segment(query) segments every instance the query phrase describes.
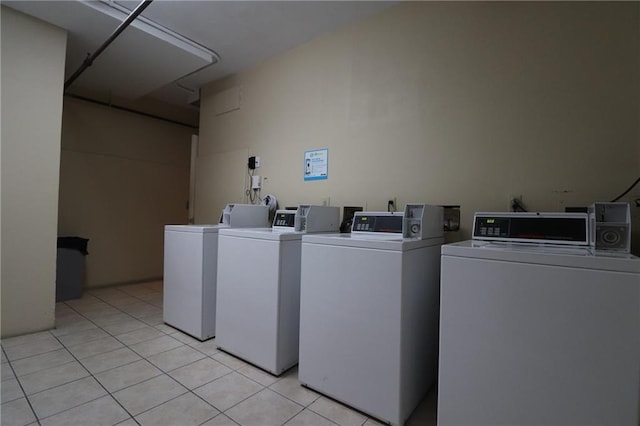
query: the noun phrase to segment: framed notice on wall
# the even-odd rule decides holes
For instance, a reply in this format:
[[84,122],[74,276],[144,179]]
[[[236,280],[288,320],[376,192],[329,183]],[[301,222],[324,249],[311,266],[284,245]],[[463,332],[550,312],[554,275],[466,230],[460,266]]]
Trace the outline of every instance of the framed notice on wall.
[[315,180],[322,180],[328,178],[328,149],[320,149],[316,150],[306,151],[304,155],[304,181]]

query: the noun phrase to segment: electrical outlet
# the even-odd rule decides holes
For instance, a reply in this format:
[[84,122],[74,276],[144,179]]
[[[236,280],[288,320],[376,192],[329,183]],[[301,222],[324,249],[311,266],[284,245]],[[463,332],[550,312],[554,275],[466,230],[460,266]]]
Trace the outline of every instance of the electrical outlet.
[[507,211],[513,212],[518,211],[518,206],[523,206],[522,195],[509,195],[509,202],[508,206]]
[[330,206],[330,197],[326,197],[322,199],[322,204],[320,205],[325,206]]
[[259,156],[255,156],[255,168],[259,168],[261,163],[261,160]]
[[396,197],[391,197],[388,199],[387,206],[387,211],[398,211],[397,201]]

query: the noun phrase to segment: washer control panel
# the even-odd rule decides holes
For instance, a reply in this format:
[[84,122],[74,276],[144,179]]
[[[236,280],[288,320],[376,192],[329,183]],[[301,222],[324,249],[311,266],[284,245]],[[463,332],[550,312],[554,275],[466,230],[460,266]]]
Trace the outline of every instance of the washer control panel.
[[403,220],[404,214],[395,212],[355,212],[352,228],[352,233],[393,233],[402,234],[403,226]]
[[296,210],[278,210],[275,215],[273,222],[273,228],[280,228],[289,229],[293,230],[295,228],[295,224]]
[[519,212],[511,213],[499,213],[478,213],[474,214],[473,239],[553,244],[574,245],[589,245],[588,215],[584,213],[523,213]]
[[510,220],[505,218],[483,217],[478,217],[475,224],[476,228],[474,233],[474,237],[501,237],[505,238],[509,237],[509,228]]

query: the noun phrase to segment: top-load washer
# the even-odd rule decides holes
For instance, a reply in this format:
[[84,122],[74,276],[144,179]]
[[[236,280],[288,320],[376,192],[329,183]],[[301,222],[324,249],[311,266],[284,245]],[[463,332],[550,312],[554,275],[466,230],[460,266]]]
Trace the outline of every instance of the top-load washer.
[[219,348],[274,374],[278,375],[298,363],[301,240],[304,233],[325,232],[336,232],[339,228],[339,207],[301,205],[295,210],[278,210],[274,218],[273,228],[257,229],[228,229],[220,231],[218,257],[216,343]]
[[443,208],[421,204],[409,204],[403,213],[355,212],[351,234],[304,235],[302,246],[299,379],[302,384],[395,426],[404,423],[436,380],[440,255],[440,249],[443,242]]
[[268,207],[259,205],[229,204],[224,208],[219,225],[166,225],[165,230],[163,300],[163,322],[201,340],[205,340],[215,336],[216,283],[218,244],[218,230],[231,227],[268,226]]
[[626,253],[594,250],[589,244],[590,239],[587,214],[569,214],[477,213],[474,220],[474,240],[442,246],[442,264],[438,412],[438,425],[483,424],[516,424],[521,425],[562,424],[639,425],[640,419],[640,259]]

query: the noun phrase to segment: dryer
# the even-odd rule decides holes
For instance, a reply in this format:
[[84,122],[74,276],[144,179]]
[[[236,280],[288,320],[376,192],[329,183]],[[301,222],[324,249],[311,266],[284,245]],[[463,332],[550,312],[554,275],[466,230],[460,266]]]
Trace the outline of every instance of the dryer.
[[438,425],[477,424],[609,424],[637,426],[640,422],[640,259],[625,253],[597,251],[590,248],[586,215],[480,213],[474,219],[474,240],[442,246],[442,266],[438,403]]
[[351,234],[304,235],[302,241],[299,380],[301,384],[393,425],[402,425],[435,382],[436,377],[440,255],[440,248],[443,241],[443,208],[422,204],[407,205],[404,213],[370,212],[355,212]]
[[312,232],[336,232],[339,228],[339,207],[300,205],[295,211],[279,210],[274,217],[273,228],[253,229],[226,229],[220,231],[218,259],[216,323],[216,343],[219,348],[251,363],[277,376],[298,363],[300,294],[300,264],[302,235]]
[[220,229],[247,226],[268,226],[268,207],[258,205],[230,204],[223,210],[219,224],[207,225],[165,225],[164,245],[163,322],[200,340],[204,340],[214,337],[215,333],[216,283],[218,246],[218,233]]

